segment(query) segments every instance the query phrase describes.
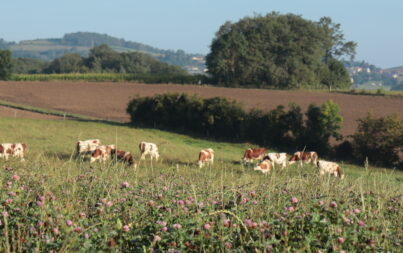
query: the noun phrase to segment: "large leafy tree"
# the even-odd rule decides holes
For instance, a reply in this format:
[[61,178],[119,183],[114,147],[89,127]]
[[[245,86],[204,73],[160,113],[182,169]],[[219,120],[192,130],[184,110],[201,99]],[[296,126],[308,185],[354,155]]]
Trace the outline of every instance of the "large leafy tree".
[[[340,71],[337,58],[345,54],[354,55],[355,43],[345,43],[339,25],[331,22],[330,18],[326,18],[318,22],[314,22],[293,14],[282,15],[274,12],[263,16],[247,17],[235,23],[227,22],[221,26],[211,44],[211,50],[206,59],[208,70],[216,82],[231,86],[243,85],[264,86],[272,86],[282,88],[294,88],[292,87],[331,85],[335,86],[350,85],[347,72]],[[334,70],[338,71],[336,75],[331,74]],[[331,60],[332,66],[328,64]]]
[[11,56],[11,52],[8,50],[0,50],[0,80],[6,80],[10,79],[13,71],[13,64]]

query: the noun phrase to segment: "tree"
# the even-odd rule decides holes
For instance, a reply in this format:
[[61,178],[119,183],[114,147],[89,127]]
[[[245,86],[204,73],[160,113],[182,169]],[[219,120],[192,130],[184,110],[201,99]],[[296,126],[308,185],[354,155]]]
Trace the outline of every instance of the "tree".
[[45,73],[76,73],[83,72],[84,68],[83,63],[83,58],[78,54],[65,54],[65,55],[59,58],[52,61],[47,68],[43,69]]
[[[346,80],[347,72],[339,71],[341,65],[334,64],[336,57],[346,54],[354,54],[355,43],[345,42],[339,24],[333,24],[329,18],[324,19],[320,22],[314,22],[293,14],[281,15],[274,12],[264,16],[246,17],[235,23],[227,22],[222,25],[215,35],[211,45],[211,50],[206,59],[208,70],[216,82],[229,86],[248,85],[263,87],[271,86],[281,88],[290,88],[306,86],[318,86],[323,85],[322,80],[331,81],[332,86],[337,86]],[[326,79],[321,76],[321,70],[326,72]],[[326,66],[332,56],[333,65]],[[337,71],[335,76],[327,73]]]
[[375,118],[370,113],[367,116],[358,120],[358,125],[357,132],[351,136],[352,138],[352,144],[354,156],[359,162],[363,162],[368,157],[369,162],[378,165],[394,166],[398,163],[403,151],[403,123],[397,115],[392,115],[382,118]]
[[311,104],[308,109],[306,115],[307,116],[306,123],[306,129],[304,134],[303,143],[308,149],[319,150],[325,154],[329,152],[331,147],[329,142],[331,137],[337,140],[342,140],[342,136],[339,132],[343,119],[339,113],[339,106],[335,103],[333,101],[329,100],[320,107]]
[[13,64],[11,56],[11,52],[8,50],[0,50],[0,80],[9,80],[11,77],[13,70]]

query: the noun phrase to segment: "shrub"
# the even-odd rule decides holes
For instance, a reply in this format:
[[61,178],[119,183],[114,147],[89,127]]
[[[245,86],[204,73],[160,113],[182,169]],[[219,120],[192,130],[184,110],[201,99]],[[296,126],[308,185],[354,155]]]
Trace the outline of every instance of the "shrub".
[[369,162],[378,165],[382,165],[391,166],[396,165],[399,161],[399,157],[403,150],[403,123],[398,116],[392,115],[382,118],[374,118],[370,113],[366,117],[358,120],[359,123],[357,132],[352,137],[353,154],[355,158],[362,162],[368,157]]

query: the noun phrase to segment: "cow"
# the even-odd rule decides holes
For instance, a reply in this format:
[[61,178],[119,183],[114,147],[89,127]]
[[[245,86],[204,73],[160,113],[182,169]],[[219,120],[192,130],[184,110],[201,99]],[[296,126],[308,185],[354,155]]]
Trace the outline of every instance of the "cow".
[[7,159],[8,161],[9,156],[16,157],[18,157],[22,160],[20,161],[25,161],[24,156],[27,145],[23,143],[2,143],[4,144],[0,144],[0,158],[4,157],[6,161]]
[[81,155],[82,157],[86,155],[91,154],[97,149],[97,147],[101,145],[101,141],[98,139],[89,139],[91,140],[79,141],[76,144],[76,156],[77,156]]
[[302,166],[303,163],[310,163],[315,166],[318,160],[318,153],[313,151],[309,152],[297,151],[299,152],[295,152],[293,156],[290,158],[289,163],[290,164],[292,164],[298,161],[299,161],[299,165]]
[[210,148],[206,149],[202,149],[199,153],[199,157],[198,162],[199,168],[201,168],[205,165],[203,164],[210,163],[208,164],[213,165],[214,159],[214,150]]
[[116,149],[116,146],[112,144],[110,145],[101,145],[99,146],[92,152],[90,160],[90,163],[92,163],[98,160],[101,161],[105,162],[109,157],[111,157],[112,150]]
[[150,155],[151,162],[152,161],[154,157],[157,162],[159,158],[158,148],[156,144],[142,141],[139,145],[139,148],[141,152],[141,158],[139,159],[144,160],[146,157],[146,155]]
[[266,150],[263,148],[248,148],[250,149],[245,150],[243,160],[244,163],[249,163],[253,162],[254,159],[258,159],[261,160],[264,156],[264,154]]
[[273,168],[273,163],[269,160],[264,160],[253,169],[256,171],[260,171],[264,174],[266,174],[270,173],[270,172]]
[[133,156],[130,152],[125,151],[116,149],[112,149],[111,152],[111,158],[114,160],[125,163],[130,167],[134,167],[136,170],[137,166],[137,165]]
[[324,161],[325,160],[321,160],[317,161],[317,166],[319,170],[319,175],[322,176],[326,173],[331,174],[332,174],[336,177],[340,177],[340,179],[344,179],[344,174],[338,164],[334,162]]
[[287,153],[267,153],[269,154],[265,154],[265,157],[264,155],[263,160],[268,160],[272,162],[273,168],[275,167],[275,164],[279,164],[283,167],[280,168],[283,169],[286,167],[287,163],[287,157],[288,157]]

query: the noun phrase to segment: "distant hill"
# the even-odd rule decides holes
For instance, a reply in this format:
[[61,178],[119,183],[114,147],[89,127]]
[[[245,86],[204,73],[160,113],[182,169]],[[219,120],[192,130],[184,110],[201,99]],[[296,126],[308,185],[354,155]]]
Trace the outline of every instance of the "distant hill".
[[155,48],[151,46],[136,42],[128,41],[104,34],[85,32],[67,33],[61,38],[38,39],[21,41],[20,43],[10,42],[0,39],[0,49],[9,49],[15,58],[31,58],[50,61],[60,57],[67,53],[76,53],[82,56],[88,56],[89,51],[92,47],[104,44],[108,45],[115,50],[119,52],[127,52],[136,51],[150,54],[157,59],[164,62],[182,67],[192,73],[202,73],[205,68],[204,56],[199,54],[188,54],[181,50],[166,50]]

